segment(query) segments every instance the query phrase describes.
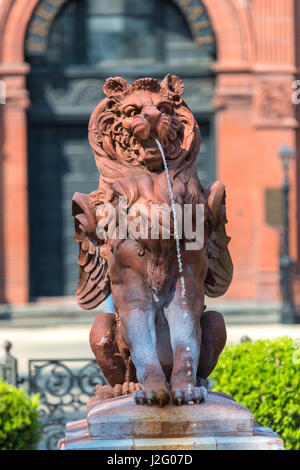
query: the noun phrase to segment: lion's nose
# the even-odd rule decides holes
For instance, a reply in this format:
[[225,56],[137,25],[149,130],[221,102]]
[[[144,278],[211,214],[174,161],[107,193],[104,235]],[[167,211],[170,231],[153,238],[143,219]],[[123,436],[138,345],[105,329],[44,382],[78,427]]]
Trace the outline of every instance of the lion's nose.
[[154,106],[149,106],[145,108],[143,114],[144,118],[148,120],[152,127],[156,124],[158,120],[161,115],[161,112]]

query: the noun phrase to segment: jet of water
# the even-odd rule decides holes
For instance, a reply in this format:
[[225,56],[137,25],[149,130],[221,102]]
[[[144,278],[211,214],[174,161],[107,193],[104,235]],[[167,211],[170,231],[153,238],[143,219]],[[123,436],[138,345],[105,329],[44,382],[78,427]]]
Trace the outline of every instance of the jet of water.
[[[176,243],[177,256],[179,271],[181,273],[183,272],[181,252],[178,232],[177,217],[176,211],[173,191],[166,159],[163,149],[159,141],[156,138],[156,142],[162,156],[162,159],[164,164],[166,177],[168,185],[169,193],[170,193],[171,207],[172,212],[174,221],[174,232]],[[181,284],[181,292],[184,305],[185,303],[185,282],[184,277],[182,274],[180,278]],[[183,314],[186,315],[186,313]]]
[[[166,158],[162,147],[159,141],[156,138],[156,142],[161,154],[164,165],[167,182],[170,195],[171,207],[172,212],[174,221],[174,232],[176,243],[177,256],[179,271],[180,273],[183,273],[182,260],[180,246],[177,221],[177,217],[174,198],[172,186],[170,179]],[[183,307],[183,318],[186,320],[188,316],[187,312],[185,308],[186,303],[185,298],[185,282],[183,274],[181,274],[180,278],[181,284],[181,292]],[[188,376],[192,375],[190,357],[189,355],[190,351],[190,346],[189,348],[190,341],[187,335],[185,341],[187,346],[186,347],[187,360],[186,363],[187,367],[187,371],[186,375]],[[193,401],[189,401],[188,404],[193,404]],[[190,391],[192,386],[190,385]]]

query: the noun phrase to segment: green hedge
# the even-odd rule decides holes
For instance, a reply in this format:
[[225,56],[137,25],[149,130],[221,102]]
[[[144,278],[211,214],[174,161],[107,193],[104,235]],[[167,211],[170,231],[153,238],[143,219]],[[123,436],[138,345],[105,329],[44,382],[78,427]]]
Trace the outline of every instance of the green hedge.
[[0,380],[0,450],[28,450],[35,449],[37,443],[40,437],[40,424],[38,418],[38,413],[39,399],[38,395],[28,396],[24,389],[19,389]]
[[257,423],[263,426],[271,427],[284,440],[285,450],[300,450],[300,341],[285,337],[272,340],[247,341],[237,345],[230,345],[225,348],[220,358],[217,366],[210,377],[213,382],[213,390],[224,392],[230,395],[237,401],[246,406],[253,414]]

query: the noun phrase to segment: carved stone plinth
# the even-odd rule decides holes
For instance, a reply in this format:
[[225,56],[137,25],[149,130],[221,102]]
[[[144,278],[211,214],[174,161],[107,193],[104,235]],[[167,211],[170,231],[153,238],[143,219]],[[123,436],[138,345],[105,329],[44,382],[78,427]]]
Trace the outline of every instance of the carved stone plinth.
[[68,423],[66,427],[66,437],[58,442],[58,448],[62,450],[130,450],[157,449],[176,450],[180,449],[201,450],[283,450],[283,441],[270,428],[263,428],[256,425],[252,413],[244,406],[236,402],[226,395],[209,392],[207,401],[199,405],[193,405],[176,407],[170,404],[162,408],[136,405],[132,395],[107,400],[91,399],[87,406],[87,419]]

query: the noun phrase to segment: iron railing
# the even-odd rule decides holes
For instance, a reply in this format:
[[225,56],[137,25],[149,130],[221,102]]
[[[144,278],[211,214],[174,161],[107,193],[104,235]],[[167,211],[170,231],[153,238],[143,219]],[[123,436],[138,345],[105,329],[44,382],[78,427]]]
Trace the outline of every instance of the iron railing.
[[38,447],[40,449],[55,449],[59,439],[65,436],[65,426],[67,421],[72,421],[82,419],[86,417],[86,403],[93,396],[97,384],[104,385],[106,381],[95,360],[87,359],[33,359],[29,361],[28,390],[30,394],[38,393],[40,396],[39,418],[42,423],[42,439]]

